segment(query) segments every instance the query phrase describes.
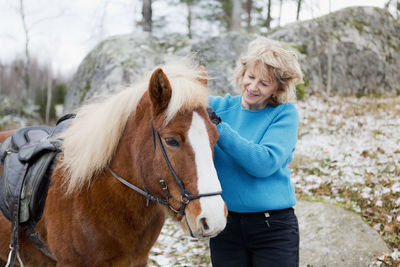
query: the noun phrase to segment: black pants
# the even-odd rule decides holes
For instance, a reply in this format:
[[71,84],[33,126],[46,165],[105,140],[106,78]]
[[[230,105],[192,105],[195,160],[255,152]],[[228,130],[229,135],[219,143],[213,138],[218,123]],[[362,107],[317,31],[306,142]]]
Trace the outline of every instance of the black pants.
[[299,265],[299,239],[298,222],[293,208],[283,210],[255,213],[242,213],[228,212],[227,226],[218,236],[211,239],[210,242],[211,258],[213,267],[265,267],[269,266],[290,267]]

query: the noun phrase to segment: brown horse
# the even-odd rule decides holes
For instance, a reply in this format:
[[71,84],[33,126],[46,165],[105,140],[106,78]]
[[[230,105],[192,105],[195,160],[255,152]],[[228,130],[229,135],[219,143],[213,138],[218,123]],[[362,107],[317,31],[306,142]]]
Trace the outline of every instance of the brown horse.
[[4,140],[5,139],[9,136],[13,134],[15,132],[12,130],[8,130],[10,131],[4,131],[0,132],[0,142],[1,144]]
[[[221,189],[212,160],[213,148],[219,136],[215,126],[209,119],[207,113],[208,93],[201,71],[183,64],[175,64],[156,69],[148,79],[102,101],[84,106],[80,109],[71,125],[60,137],[64,140],[62,151],[52,176],[43,215],[36,228],[57,261],[52,261],[41,253],[24,235],[20,234],[20,256],[25,265],[38,266],[146,266],[149,252],[159,234],[164,222],[166,210],[175,210],[174,217],[181,222],[183,229],[195,237],[213,237],[225,228],[227,209],[219,193]],[[6,261],[9,250],[10,222],[0,215],[0,257]],[[129,188],[130,184],[148,193],[169,207],[147,200],[145,196]],[[119,181],[122,177],[127,185]]]

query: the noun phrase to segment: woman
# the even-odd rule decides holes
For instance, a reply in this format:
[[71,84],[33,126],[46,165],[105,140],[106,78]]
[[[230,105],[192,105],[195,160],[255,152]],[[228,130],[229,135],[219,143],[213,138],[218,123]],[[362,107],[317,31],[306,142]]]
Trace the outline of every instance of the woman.
[[291,101],[295,100],[295,86],[302,81],[302,74],[297,60],[294,54],[284,49],[271,45],[266,38],[260,37],[249,44],[247,53],[240,57],[235,73],[236,83],[242,92],[239,96],[210,97],[210,105],[215,112],[211,111],[210,118],[218,123],[219,139],[215,149],[215,156],[214,160],[223,191],[222,195],[228,207],[228,222],[224,231],[216,237],[210,240],[211,257],[213,266],[298,266],[299,254],[299,235],[297,218],[292,207],[296,204],[295,190],[290,180],[290,171],[286,166],[291,160],[297,139],[298,113]]

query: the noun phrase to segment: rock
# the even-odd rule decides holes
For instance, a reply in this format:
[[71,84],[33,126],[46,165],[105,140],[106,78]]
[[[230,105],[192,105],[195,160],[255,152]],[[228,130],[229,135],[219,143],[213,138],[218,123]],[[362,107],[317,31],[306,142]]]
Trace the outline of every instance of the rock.
[[[332,91],[345,95],[373,93],[377,94],[392,93],[400,93],[400,74],[398,70],[400,65],[400,25],[386,10],[372,7],[352,7],[338,11],[326,16],[307,21],[297,22],[275,30],[266,36],[283,46],[296,52],[305,75],[306,87],[316,90],[327,87],[327,62],[328,40],[331,40],[332,62]],[[189,40],[186,36],[175,34],[166,35],[162,37],[147,36],[143,33],[115,36],[104,41],[91,51],[78,68],[65,100],[65,112],[69,112],[90,98],[107,92],[120,90],[124,85],[135,81],[139,75],[163,63],[171,56],[181,56],[195,53],[195,57],[208,71],[211,78],[209,84],[213,94],[239,93],[237,88],[231,83],[233,70],[239,56],[245,49],[249,41],[255,38],[255,35],[233,32],[197,40]]]
[[169,35],[162,38],[152,37],[144,33],[136,33],[134,34],[114,36],[102,42],[93,49],[83,60],[74,76],[71,84],[66,96],[64,106],[64,112],[70,112],[84,102],[91,98],[108,93],[120,90],[126,85],[134,82],[140,75],[156,66],[165,62],[166,56],[175,54],[179,51],[185,53],[182,48],[187,46],[187,40],[183,37],[179,35]]
[[[217,37],[213,37],[198,41],[191,41],[180,35],[169,35],[162,38],[149,36],[142,34],[138,35],[134,34],[116,36],[106,40],[101,43],[89,53],[80,65],[74,77],[71,85],[67,93],[63,112],[70,112],[87,100],[102,94],[121,90],[124,85],[134,82],[140,75],[173,58],[194,55],[194,59],[200,65],[204,65],[210,78],[209,85],[212,94],[222,95],[226,93],[236,94],[240,92],[231,81],[234,69],[239,56],[246,48],[249,41],[257,36],[235,32],[230,32]],[[296,52],[291,46],[292,45],[271,40],[276,43]]]
[[290,24],[269,34],[269,38],[297,44],[298,50],[306,56],[302,64],[309,87],[320,88],[327,88],[327,70],[329,39],[331,44],[332,58],[332,90],[343,95],[361,95],[371,93],[379,94],[400,92],[400,74],[398,70],[400,65],[400,25],[387,10],[375,7],[349,7],[315,19]]
[[4,95],[0,95],[0,130],[14,129],[30,125],[38,124],[42,121],[38,112],[38,107],[29,102],[25,103],[20,99]]
[[300,266],[312,266],[316,267],[329,266],[340,266],[345,267],[364,266],[368,266],[373,262],[374,256],[390,252],[386,244],[375,230],[364,222],[359,215],[330,204],[316,202],[302,201],[298,201],[295,210],[298,217],[300,229]]

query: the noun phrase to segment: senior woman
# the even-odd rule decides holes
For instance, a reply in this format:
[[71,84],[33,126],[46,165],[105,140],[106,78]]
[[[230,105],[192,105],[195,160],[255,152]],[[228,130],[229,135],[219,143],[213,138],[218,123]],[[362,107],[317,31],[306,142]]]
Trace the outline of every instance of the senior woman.
[[235,74],[236,83],[242,95],[232,96],[228,94],[224,97],[210,97],[210,105],[214,111],[209,111],[211,120],[218,123],[219,140],[216,145],[214,161],[223,191],[222,196],[228,206],[228,222],[224,231],[210,240],[211,259],[214,267],[225,266],[298,266],[299,258],[299,235],[297,218],[292,207],[296,204],[295,190],[290,180],[290,171],[286,166],[291,160],[297,139],[298,113],[291,101],[295,100],[295,86],[302,81],[302,75],[296,55],[280,47],[272,45],[266,38],[260,37],[249,43],[247,52],[239,58]]

